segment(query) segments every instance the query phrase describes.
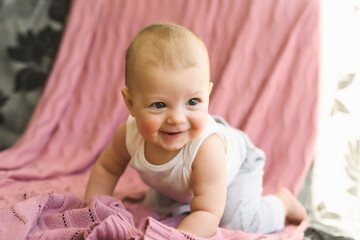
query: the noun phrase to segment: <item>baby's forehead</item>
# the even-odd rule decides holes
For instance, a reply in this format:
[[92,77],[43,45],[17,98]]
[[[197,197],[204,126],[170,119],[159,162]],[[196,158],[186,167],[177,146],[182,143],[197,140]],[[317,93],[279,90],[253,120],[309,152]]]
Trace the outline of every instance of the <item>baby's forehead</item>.
[[199,65],[203,63],[207,64],[208,58],[207,53],[201,42],[192,36],[183,36],[178,38],[170,39],[162,38],[157,36],[153,36],[147,37],[145,36],[137,40],[139,41],[135,43],[133,67],[137,65],[149,64],[156,65],[172,69],[180,67],[189,67]]

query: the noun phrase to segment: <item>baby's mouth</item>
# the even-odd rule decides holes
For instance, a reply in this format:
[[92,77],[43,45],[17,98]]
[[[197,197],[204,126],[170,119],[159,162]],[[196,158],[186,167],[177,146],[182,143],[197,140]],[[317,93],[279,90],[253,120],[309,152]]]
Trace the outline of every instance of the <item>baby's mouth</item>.
[[171,132],[173,133],[168,132],[165,134],[171,135],[175,135],[180,133],[182,132]]
[[162,131],[163,134],[170,136],[177,136],[182,134],[183,132],[184,131],[174,132],[168,132]]

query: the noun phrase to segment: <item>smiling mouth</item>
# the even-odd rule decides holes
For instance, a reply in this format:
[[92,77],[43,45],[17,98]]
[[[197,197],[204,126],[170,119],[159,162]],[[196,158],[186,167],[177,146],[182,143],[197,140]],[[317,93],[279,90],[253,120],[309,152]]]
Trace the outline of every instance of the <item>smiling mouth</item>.
[[166,132],[166,134],[170,135],[174,135],[179,134],[182,132],[177,132],[169,133],[171,132]]
[[168,136],[175,136],[173,137],[181,135],[181,134],[185,132],[182,131],[178,132],[165,132],[163,131],[162,133]]

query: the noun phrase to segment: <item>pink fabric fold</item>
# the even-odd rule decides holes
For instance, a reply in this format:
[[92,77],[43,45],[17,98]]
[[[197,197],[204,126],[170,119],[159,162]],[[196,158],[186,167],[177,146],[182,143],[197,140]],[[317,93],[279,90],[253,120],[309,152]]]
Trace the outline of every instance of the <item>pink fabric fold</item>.
[[[121,201],[115,198],[107,196],[94,196],[89,204],[72,194],[45,193],[46,194],[31,196],[25,196],[21,194],[16,194],[5,198],[1,196],[0,206],[1,208],[0,234],[1,238],[12,239],[126,239],[141,239],[166,240],[170,239],[183,240],[198,240],[203,239],[179,230],[175,228],[184,217],[176,217],[170,218],[152,213],[151,216],[137,214],[137,225],[134,224],[134,219],[133,214],[139,212],[147,212],[152,211],[142,206],[132,207],[132,213],[126,210]],[[265,239],[301,239],[302,234],[306,227],[305,222],[294,229],[294,226],[289,226],[283,230],[280,234],[270,235],[244,233],[240,231],[234,231],[218,228],[217,232],[210,239],[246,239],[250,240]]]
[[[20,239],[55,234],[59,236],[73,236],[78,230],[90,239],[99,236],[136,235],[141,227],[137,226],[129,232],[123,231],[132,224],[106,208],[95,228],[79,224],[84,215],[69,215],[79,218],[76,230],[62,227],[43,230],[36,224],[47,212],[43,207],[56,194],[71,194],[65,197],[70,204],[66,210],[78,210],[75,205],[83,195],[91,166],[112,137],[117,126],[127,118],[128,112],[123,102],[120,90],[124,85],[124,55],[129,42],[142,27],[154,21],[170,21],[186,26],[200,36],[208,47],[211,64],[211,79],[214,83],[209,113],[222,116],[232,125],[245,131],[256,145],[264,149],[267,156],[264,180],[264,193],[270,193],[279,187],[286,187],[296,194],[301,187],[310,164],[317,129],[316,125],[318,97],[318,62],[319,0],[278,1],[231,0],[227,1],[157,0],[150,1],[134,0],[75,0],[73,4],[57,58],[42,96],[24,134],[12,148],[0,152],[0,225],[9,230],[0,232],[0,238]],[[129,168],[118,184],[114,194],[117,199],[141,199],[147,189],[134,170]],[[152,226],[167,233],[169,224],[177,225],[171,219],[160,224],[146,218],[145,214],[154,214],[144,209],[133,215],[134,219],[148,223],[146,236],[150,239]],[[304,225],[288,227],[279,233],[260,238],[285,239],[281,236],[301,239]],[[260,235],[250,235],[237,231],[230,231],[219,228],[217,234],[225,239],[260,237]],[[113,229],[120,225],[123,229]],[[55,193],[46,195],[50,190]],[[170,229],[180,235],[175,229]]]
[[7,207],[2,201],[1,208],[1,217],[0,226],[2,239],[69,239],[78,239],[84,237],[91,239],[129,239],[142,236],[142,232],[134,226],[132,214],[126,211],[121,201],[111,197],[105,196],[95,196],[88,205],[75,195],[52,193],[47,193],[42,195],[30,197],[20,196],[24,200],[19,200],[15,197],[10,201],[6,199]]

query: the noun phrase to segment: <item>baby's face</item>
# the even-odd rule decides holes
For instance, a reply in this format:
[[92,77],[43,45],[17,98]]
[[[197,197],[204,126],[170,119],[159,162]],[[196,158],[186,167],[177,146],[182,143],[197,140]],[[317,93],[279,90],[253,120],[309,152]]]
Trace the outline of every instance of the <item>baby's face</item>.
[[[199,136],[203,131],[207,121],[207,117],[209,101],[209,95],[211,91],[212,83],[209,82],[209,68],[207,58],[205,54],[199,52],[192,61],[195,65],[184,67],[180,65],[172,69],[161,67],[153,62],[149,62],[148,59],[140,60],[136,63],[136,70],[132,73],[130,95],[133,106],[130,112],[136,119],[137,126],[140,133],[145,139],[148,144],[153,144],[167,151],[177,151],[182,148],[185,144]],[[146,50],[142,54],[146,55]]]

